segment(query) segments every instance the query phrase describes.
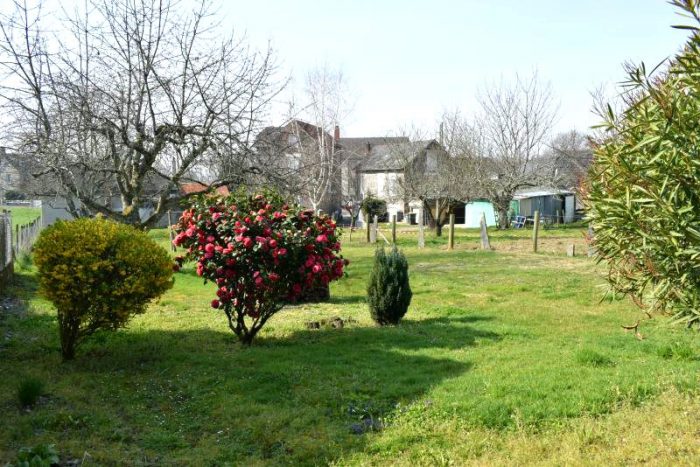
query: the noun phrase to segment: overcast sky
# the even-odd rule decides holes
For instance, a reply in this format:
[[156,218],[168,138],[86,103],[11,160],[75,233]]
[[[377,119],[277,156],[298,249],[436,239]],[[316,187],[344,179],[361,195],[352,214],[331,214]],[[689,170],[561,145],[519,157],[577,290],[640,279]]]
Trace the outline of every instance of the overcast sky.
[[225,24],[244,32],[257,47],[271,41],[284,72],[294,77],[298,85],[309,68],[325,63],[342,69],[350,87],[355,110],[342,124],[343,136],[366,136],[386,134],[410,123],[432,129],[442,109],[458,107],[468,114],[476,106],[475,97],[479,89],[501,79],[510,80],[518,73],[527,75],[536,70],[541,79],[550,82],[559,104],[558,131],[574,128],[584,131],[598,120],[591,113],[590,92],[602,84],[612,85],[625,77],[620,65],[627,60],[654,65],[678,50],[687,34],[669,26],[684,21],[665,0],[401,0],[326,0],[259,0],[255,1],[227,1],[222,12]]

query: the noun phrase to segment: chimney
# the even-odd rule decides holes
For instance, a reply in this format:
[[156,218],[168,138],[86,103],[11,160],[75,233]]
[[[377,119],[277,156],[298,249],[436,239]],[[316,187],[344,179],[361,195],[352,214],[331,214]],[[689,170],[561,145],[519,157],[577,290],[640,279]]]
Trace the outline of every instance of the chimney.
[[338,125],[335,125],[334,132],[334,141],[336,141],[337,142],[340,138],[340,129]]

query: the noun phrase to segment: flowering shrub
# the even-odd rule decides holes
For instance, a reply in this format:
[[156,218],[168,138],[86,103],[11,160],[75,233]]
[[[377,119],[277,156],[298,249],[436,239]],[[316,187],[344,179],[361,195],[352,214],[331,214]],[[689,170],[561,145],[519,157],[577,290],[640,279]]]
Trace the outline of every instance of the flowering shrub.
[[45,229],[34,246],[34,259],[39,271],[39,280],[42,293],[56,305],[63,359],[68,360],[74,357],[76,347],[84,338],[100,329],[113,330],[124,326],[133,314],[143,313],[148,302],[160,295],[172,286],[172,261],[167,251],[158,245],[144,233],[129,226],[101,219],[79,219],[71,221],[60,221]]
[[342,277],[347,263],[339,253],[341,248],[335,223],[326,216],[317,216],[311,211],[288,205],[277,195],[269,192],[252,196],[240,191],[227,197],[200,196],[182,215],[176,228],[175,246],[186,248],[186,256],[176,258],[180,266],[184,260],[195,260],[197,274],[217,285],[216,298],[210,303],[213,308],[223,310],[227,317],[230,328],[244,344],[250,344],[265,322],[287,303],[297,301],[309,290]]

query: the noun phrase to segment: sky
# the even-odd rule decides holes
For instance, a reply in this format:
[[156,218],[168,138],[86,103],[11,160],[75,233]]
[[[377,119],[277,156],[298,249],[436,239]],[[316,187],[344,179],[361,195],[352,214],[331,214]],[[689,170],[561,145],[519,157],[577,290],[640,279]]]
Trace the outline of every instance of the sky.
[[[478,93],[498,82],[512,82],[517,74],[530,77],[535,71],[541,81],[550,83],[558,108],[555,131],[574,129],[585,131],[599,120],[591,111],[591,92],[602,85],[611,91],[625,76],[622,65],[625,61],[644,62],[651,67],[676,52],[684,42],[687,33],[670,27],[686,21],[664,0],[388,0],[273,0],[225,1],[221,14],[222,26],[246,35],[253,47],[264,48],[269,42],[276,53],[281,75],[293,78],[292,86],[277,101],[287,100],[290,92],[300,88],[307,70],[325,65],[341,70],[348,84],[352,111],[341,123],[341,136],[373,136],[391,134],[411,125],[433,132],[443,110],[458,109],[468,115],[476,110]],[[283,106],[278,102],[277,110],[280,120]]]
[[[340,122],[342,136],[356,137],[394,134],[411,127],[420,129],[424,136],[436,136],[439,118],[443,112],[459,109],[463,115],[470,116],[478,110],[477,95],[498,83],[512,83],[517,75],[528,77],[535,73],[541,82],[550,84],[558,110],[554,133],[574,129],[584,132],[600,121],[591,111],[592,103],[591,92],[602,86],[612,93],[625,76],[622,66],[625,61],[643,62],[650,68],[678,51],[685,41],[686,31],[672,29],[670,25],[688,23],[664,0],[253,0],[211,0],[219,4],[218,17],[223,32],[243,36],[256,49],[272,48],[279,68],[277,78],[281,81],[291,77],[289,87],[277,97],[268,124],[281,125],[288,114],[288,103],[292,94],[300,94],[305,75],[312,69],[325,66],[342,71],[348,88],[346,96],[352,110]],[[84,0],[45,0],[48,5],[47,11],[74,8]],[[197,0],[180,0],[182,8],[189,8]],[[0,11],[11,6],[10,2],[0,2]]]

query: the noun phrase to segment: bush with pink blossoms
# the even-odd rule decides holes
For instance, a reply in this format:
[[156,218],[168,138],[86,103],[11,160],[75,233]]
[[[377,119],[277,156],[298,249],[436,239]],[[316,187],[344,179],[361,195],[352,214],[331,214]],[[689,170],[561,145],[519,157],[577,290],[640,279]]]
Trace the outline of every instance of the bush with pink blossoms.
[[343,276],[346,262],[340,254],[339,233],[333,220],[326,216],[317,216],[311,211],[287,204],[276,194],[269,192],[253,195],[239,191],[226,197],[199,196],[183,214],[176,226],[175,246],[187,249],[185,255],[177,258],[178,265],[187,260],[196,261],[197,274],[217,285],[216,298],[212,299],[211,306],[224,312],[228,319],[229,326],[244,344],[250,344],[257,333],[271,317],[288,303],[298,301],[308,290],[324,285]]

